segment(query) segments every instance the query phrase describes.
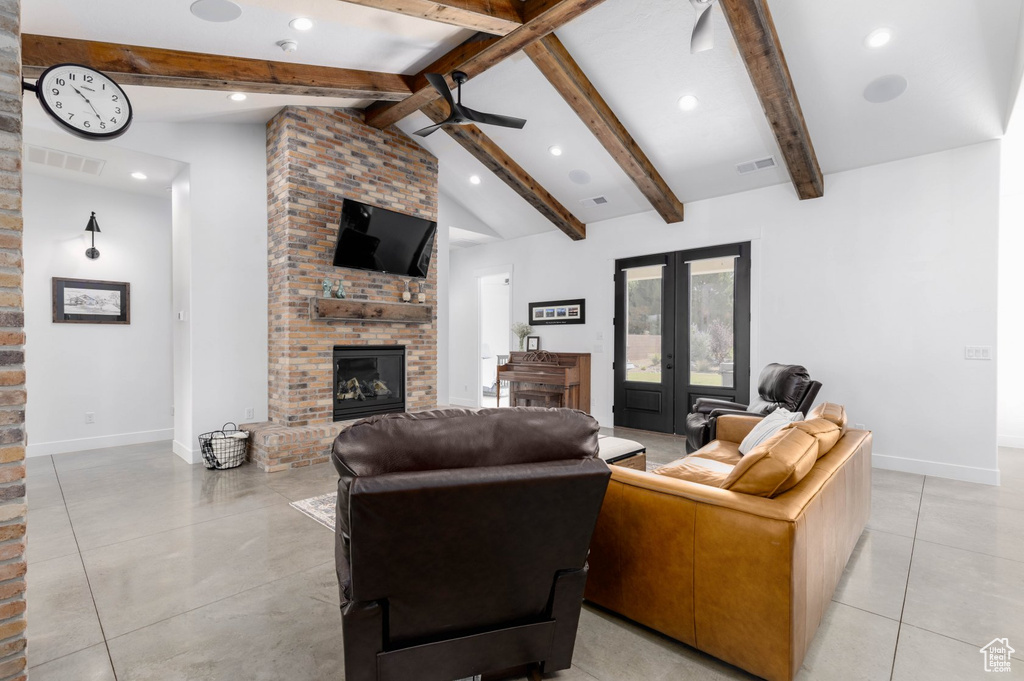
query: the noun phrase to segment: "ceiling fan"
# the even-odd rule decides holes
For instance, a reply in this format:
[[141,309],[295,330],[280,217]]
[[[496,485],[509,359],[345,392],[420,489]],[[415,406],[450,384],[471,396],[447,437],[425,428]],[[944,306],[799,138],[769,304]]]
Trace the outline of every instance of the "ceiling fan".
[[414,133],[419,136],[424,137],[428,136],[440,128],[450,125],[461,125],[477,123],[520,129],[524,127],[527,121],[522,119],[495,114],[479,112],[461,104],[461,87],[469,78],[466,73],[459,71],[454,71],[451,76],[458,86],[457,99],[453,98],[452,93],[443,75],[435,73],[429,73],[425,76],[428,81],[442,96],[448,104],[450,109],[450,114],[447,119],[438,124],[426,127]]
[[714,41],[714,30],[711,18],[711,10],[715,0],[690,0],[697,14],[691,38],[691,55],[712,49]]

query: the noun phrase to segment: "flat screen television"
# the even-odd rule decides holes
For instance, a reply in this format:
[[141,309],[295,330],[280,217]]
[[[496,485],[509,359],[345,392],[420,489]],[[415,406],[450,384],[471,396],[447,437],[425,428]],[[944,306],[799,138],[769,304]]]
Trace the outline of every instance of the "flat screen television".
[[345,199],[343,205],[338,238],[333,262],[334,266],[383,272],[398,275],[425,278],[428,274],[437,224],[432,221]]

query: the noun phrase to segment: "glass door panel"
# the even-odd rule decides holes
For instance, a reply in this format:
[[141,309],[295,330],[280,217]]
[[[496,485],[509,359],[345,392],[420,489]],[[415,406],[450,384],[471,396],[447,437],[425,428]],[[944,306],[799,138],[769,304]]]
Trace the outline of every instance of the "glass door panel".
[[626,288],[625,292],[626,302],[626,381],[662,384],[662,332],[663,316],[664,264],[624,269]]
[[735,326],[734,322],[736,271],[737,256],[726,256],[689,262],[688,294],[689,298],[689,385],[733,388],[735,384]]

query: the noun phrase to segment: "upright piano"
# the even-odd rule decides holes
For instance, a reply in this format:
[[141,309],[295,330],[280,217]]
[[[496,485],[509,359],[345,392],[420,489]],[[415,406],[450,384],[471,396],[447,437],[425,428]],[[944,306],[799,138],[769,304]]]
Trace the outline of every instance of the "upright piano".
[[552,353],[544,351],[529,352],[512,352],[508,361],[497,367],[496,385],[499,405],[502,382],[508,382],[511,406],[516,406],[518,393],[532,403],[539,401],[554,406],[554,401],[564,407],[590,412],[591,377],[591,355],[587,353]]

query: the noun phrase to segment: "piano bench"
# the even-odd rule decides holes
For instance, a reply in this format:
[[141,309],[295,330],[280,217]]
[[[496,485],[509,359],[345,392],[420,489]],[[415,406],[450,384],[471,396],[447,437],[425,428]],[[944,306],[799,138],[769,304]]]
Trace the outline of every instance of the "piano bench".
[[[539,402],[543,403],[544,407],[563,407],[563,393],[559,392],[538,390],[517,390],[515,393],[515,406],[539,406],[530,403]],[[526,404],[519,404],[524,401]]]

